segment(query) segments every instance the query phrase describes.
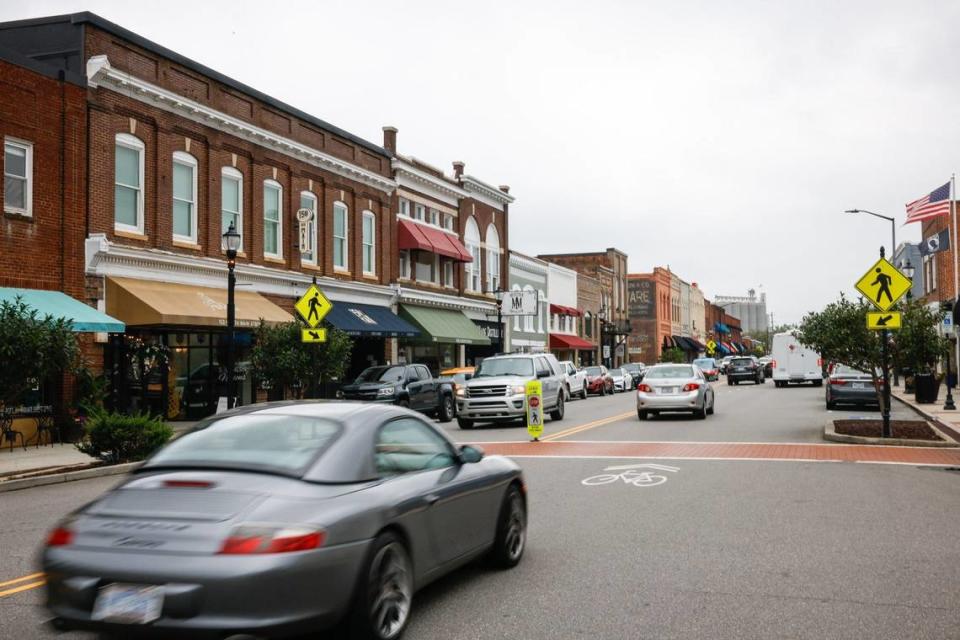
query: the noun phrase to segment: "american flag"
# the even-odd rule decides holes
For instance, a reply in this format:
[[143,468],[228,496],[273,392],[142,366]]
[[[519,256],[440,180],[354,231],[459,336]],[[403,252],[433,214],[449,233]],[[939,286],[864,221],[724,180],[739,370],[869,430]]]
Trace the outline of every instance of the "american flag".
[[905,224],[925,220],[942,214],[949,213],[950,209],[950,183],[948,182],[930,193],[906,205],[906,212],[907,216]]

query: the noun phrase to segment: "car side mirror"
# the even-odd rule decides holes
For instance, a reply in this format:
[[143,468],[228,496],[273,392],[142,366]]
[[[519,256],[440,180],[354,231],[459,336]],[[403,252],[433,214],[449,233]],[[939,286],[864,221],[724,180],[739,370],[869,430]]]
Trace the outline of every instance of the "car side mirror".
[[480,447],[473,445],[465,445],[460,446],[459,453],[460,459],[462,463],[466,464],[480,462],[484,456],[484,452]]

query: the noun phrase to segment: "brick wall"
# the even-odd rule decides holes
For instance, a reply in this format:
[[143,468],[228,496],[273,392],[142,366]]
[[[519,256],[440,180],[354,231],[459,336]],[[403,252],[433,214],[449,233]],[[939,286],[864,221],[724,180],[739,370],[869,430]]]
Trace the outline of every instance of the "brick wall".
[[[32,218],[4,212],[0,237],[0,286],[61,290],[79,299],[84,298],[83,259],[84,218],[83,185],[85,170],[85,156],[83,149],[86,132],[83,89],[72,84],[63,83],[23,67],[0,60],[0,137],[10,137],[33,144],[32,197]],[[3,196],[3,185],[0,181],[0,203]]]
[[[938,252],[933,260],[936,272],[936,287],[925,294],[923,299],[927,302],[947,301],[956,299],[956,289],[954,281],[953,261],[954,249],[952,243],[950,248],[944,251]],[[922,239],[928,238],[950,227],[950,214],[938,216],[922,222]],[[925,293],[932,282],[930,278],[930,273],[921,259],[921,264],[913,265],[923,276]],[[950,233],[952,239],[952,229]]]

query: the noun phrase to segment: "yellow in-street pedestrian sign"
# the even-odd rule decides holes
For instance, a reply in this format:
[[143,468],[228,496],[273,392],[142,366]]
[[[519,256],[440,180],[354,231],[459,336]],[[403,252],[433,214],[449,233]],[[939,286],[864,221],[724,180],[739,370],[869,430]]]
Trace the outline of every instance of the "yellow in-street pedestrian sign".
[[711,339],[707,342],[706,346],[709,353],[713,353],[716,349],[717,345],[715,341]]
[[527,427],[528,432],[534,440],[538,440],[543,431],[542,383],[538,380],[527,382],[525,390]]
[[867,328],[873,330],[898,329],[902,328],[902,312],[868,312],[866,316]]
[[912,287],[912,281],[895,268],[893,264],[884,258],[880,258],[856,284],[856,288],[875,306],[882,311],[887,311]]
[[302,343],[318,343],[326,341],[326,328],[302,328]]
[[333,307],[332,304],[314,284],[310,286],[303,296],[299,299],[295,305],[295,309],[308,326],[312,328],[316,328]]

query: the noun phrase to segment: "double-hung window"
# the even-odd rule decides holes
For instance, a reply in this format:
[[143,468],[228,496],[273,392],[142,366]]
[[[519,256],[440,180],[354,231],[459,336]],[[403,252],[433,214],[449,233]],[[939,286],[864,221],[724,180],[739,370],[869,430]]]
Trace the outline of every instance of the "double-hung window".
[[429,209],[429,221],[431,225],[439,226],[440,222],[440,217],[439,219],[440,214],[438,210],[434,209]]
[[4,162],[3,166],[4,182],[4,211],[27,216],[32,216],[32,190],[33,178],[32,174],[33,152],[33,145],[28,142],[6,138],[4,142]]
[[421,221],[425,221],[426,213],[426,209],[423,205],[419,204],[415,204],[415,219]]
[[312,213],[312,217],[308,222],[300,224],[299,231],[302,235],[301,240],[301,258],[302,262],[316,265],[317,256],[317,239],[316,228],[318,213],[318,199],[314,194],[308,191],[302,191],[300,199],[300,209],[309,209]]
[[405,279],[411,279],[411,254],[410,250],[401,250],[399,253],[399,277]]
[[399,198],[399,211],[400,215],[410,217],[410,202],[403,198]]
[[186,153],[178,151],[173,154],[173,177],[172,181],[173,189],[173,238],[177,240],[197,244],[197,162],[194,157]]
[[454,264],[452,260],[444,259],[443,262],[443,285],[446,287],[454,287]]
[[240,247],[243,247],[243,223],[242,208],[243,178],[241,173],[233,167],[223,167],[221,174],[221,234],[226,232],[232,223],[235,230],[241,237]]
[[115,139],[115,229],[141,234],[144,232],[144,195],[143,191],[144,175],[144,143],[130,134],[118,134]]
[[362,221],[362,269],[364,274],[373,275],[376,271],[375,265],[376,251],[376,241],[375,237],[376,227],[376,221],[375,214],[370,211],[364,211]]
[[454,216],[451,214],[444,214],[443,219],[443,227],[448,230],[454,230]]
[[277,258],[282,258],[282,247],[281,243],[282,233],[282,187],[279,183],[272,180],[265,180],[264,185],[263,203],[264,226],[264,255]]
[[333,206],[333,264],[334,268],[344,270],[348,269],[348,208],[343,202],[335,202]]

